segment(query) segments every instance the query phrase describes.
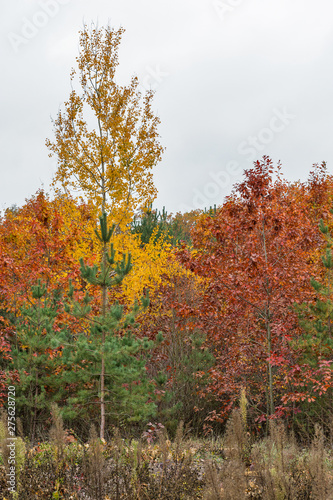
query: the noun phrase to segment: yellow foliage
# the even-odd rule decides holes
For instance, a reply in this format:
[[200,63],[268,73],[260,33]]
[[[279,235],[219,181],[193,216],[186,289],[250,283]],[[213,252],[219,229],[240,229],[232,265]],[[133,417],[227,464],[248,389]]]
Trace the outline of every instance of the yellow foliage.
[[131,234],[120,234],[114,236],[114,245],[118,252],[118,258],[120,258],[121,252],[125,253],[130,252],[132,256],[133,268],[131,272],[125,278],[122,284],[122,296],[128,304],[133,303],[135,299],[139,299],[142,295],[144,290],[148,290],[152,299],[155,290],[166,278],[170,278],[176,274],[188,273],[175,258],[173,249],[167,238],[161,237],[156,241],[153,233],[149,243],[141,248],[140,236]]
[[[136,209],[154,200],[157,192],[153,184],[152,169],[161,159],[163,148],[159,143],[157,127],[161,120],[152,113],[152,104],[153,92],[148,91],[142,99],[138,79],[133,77],[128,86],[118,86],[115,81],[115,74],[118,63],[118,50],[123,32],[122,28],[117,31],[110,28],[88,30],[86,26],[80,33],[80,53],[77,59],[80,85],[82,90],[80,95],[73,89],[66,104],[64,112],[60,111],[54,123],[55,138],[54,143],[47,139],[46,144],[52,153],[58,157],[58,169],[54,178],[54,185],[59,184],[66,190],[71,188],[83,192],[86,197],[93,202],[100,212],[106,211],[123,231],[131,220]],[[71,80],[73,85],[76,75],[76,71],[72,69]]]

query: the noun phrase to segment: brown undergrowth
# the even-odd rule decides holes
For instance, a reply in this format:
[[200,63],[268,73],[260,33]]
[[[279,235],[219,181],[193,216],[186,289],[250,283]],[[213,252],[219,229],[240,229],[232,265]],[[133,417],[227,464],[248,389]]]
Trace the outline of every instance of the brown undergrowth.
[[7,458],[5,425],[3,420],[0,427],[1,451],[0,484],[1,498],[8,500],[14,498],[20,499],[113,500],[127,499],[136,500],[238,500],[245,499],[268,500],[333,500],[333,458],[322,431],[318,426],[311,446],[306,449],[301,448],[280,422],[271,421],[267,438],[256,442],[252,441],[246,427],[246,420],[241,410],[235,410],[228,423],[224,436],[213,439],[195,439],[187,434],[180,422],[174,441],[170,441],[164,428],[159,428],[154,440],[148,443],[141,440],[123,440],[118,430],[114,434],[113,439],[107,443],[100,440],[93,426],[90,430],[90,437],[88,443],[82,443],[64,430],[62,419],[55,406],[53,410],[53,423],[49,441],[29,449],[27,442],[21,448],[17,473],[19,478],[16,497],[6,490],[6,462]]

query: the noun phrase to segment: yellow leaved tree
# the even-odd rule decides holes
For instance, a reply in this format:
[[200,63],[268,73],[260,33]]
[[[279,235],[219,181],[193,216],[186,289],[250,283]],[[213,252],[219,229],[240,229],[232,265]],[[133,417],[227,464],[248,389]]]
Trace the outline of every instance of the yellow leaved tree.
[[73,89],[65,106],[65,111],[60,111],[54,123],[55,138],[53,142],[47,139],[46,144],[50,150],[50,156],[56,155],[58,159],[58,168],[54,178],[54,185],[60,184],[65,190],[79,190],[103,212],[108,212],[113,222],[121,228],[125,228],[132,218],[135,210],[155,199],[157,192],[153,184],[152,169],[160,160],[164,149],[159,142],[159,135],[157,129],[160,120],[152,111],[153,92],[148,90],[143,97],[138,89],[139,83],[137,77],[133,77],[127,87],[116,84],[115,76],[118,63],[118,51],[124,29],[115,30],[109,27],[98,29],[93,27],[89,30],[86,25],[80,33],[80,52],[77,58],[78,72],[72,69],[71,76],[72,87],[78,75],[81,88],[80,94]]
[[[99,324],[100,344],[96,351],[100,364],[100,437],[104,439],[107,397],[110,393],[107,387],[108,344],[112,343],[114,330],[121,320],[112,317],[113,312],[118,318],[120,312],[110,305],[110,291],[124,279],[132,267],[130,254],[121,261],[115,261],[116,252],[111,241],[116,234],[126,232],[136,210],[151,203],[155,199],[157,192],[153,184],[152,169],[160,161],[163,149],[159,142],[158,126],[160,120],[152,111],[153,91],[148,91],[143,97],[138,89],[139,83],[137,78],[133,76],[128,86],[118,85],[115,79],[116,69],[118,65],[118,49],[124,29],[115,30],[108,27],[100,29],[93,27],[89,30],[86,26],[80,33],[80,52],[77,60],[79,74],[73,69],[71,73],[72,87],[78,75],[81,88],[80,94],[73,89],[63,111],[59,113],[54,123],[55,140],[45,142],[51,153],[58,156],[58,168],[54,178],[54,185],[60,184],[66,190],[79,190],[102,214],[100,221],[100,232],[96,233],[100,250],[100,266],[88,267],[81,259],[81,275],[86,282],[98,288],[102,294],[99,309],[100,315],[94,316],[95,324]],[[106,213],[113,224],[109,230]],[[142,304],[148,301],[143,299]]]

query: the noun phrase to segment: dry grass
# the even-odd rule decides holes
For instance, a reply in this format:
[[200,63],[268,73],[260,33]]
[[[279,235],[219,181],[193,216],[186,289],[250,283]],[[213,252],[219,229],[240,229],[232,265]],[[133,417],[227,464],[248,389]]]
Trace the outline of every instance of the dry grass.
[[[89,441],[85,444],[77,442],[66,444],[66,436],[61,419],[55,408],[53,426],[49,441],[27,452],[20,482],[20,499],[57,499],[116,500],[120,499],[143,500],[240,500],[245,499],[268,500],[333,500],[333,459],[321,430],[318,426],[312,444],[308,449],[301,449],[292,435],[288,434],[282,424],[272,420],[268,437],[253,443],[246,427],[246,418],[241,410],[234,411],[229,421],[223,438],[200,440],[187,436],[180,422],[174,440],[170,441],[164,428],[159,431],[156,441],[149,444],[137,440],[125,441],[117,431],[109,443],[103,443],[97,436],[95,428],[91,428]],[[5,470],[3,466],[0,470],[0,485],[5,483]]]

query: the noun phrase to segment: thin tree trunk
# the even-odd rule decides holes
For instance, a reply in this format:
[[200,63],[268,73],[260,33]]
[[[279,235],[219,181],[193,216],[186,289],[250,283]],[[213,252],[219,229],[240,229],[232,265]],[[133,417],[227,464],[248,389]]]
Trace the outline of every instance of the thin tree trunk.
[[[266,291],[268,296],[267,307],[265,317],[266,315],[267,349],[269,358],[271,357],[272,351],[272,340],[270,322],[270,318],[269,301],[270,297],[269,282],[268,277],[266,283],[267,289]],[[272,365],[270,359],[268,362],[268,377],[269,399],[269,406],[268,411],[271,416],[275,411],[274,405],[273,390],[273,380]],[[265,225],[263,219],[262,224],[262,230],[263,244],[264,254],[266,267],[267,269],[268,263],[265,233]]]
[[[104,352],[105,336],[105,332],[103,328],[102,337],[102,345],[101,368],[101,376],[100,387],[101,393],[100,397],[101,413],[100,438],[104,440],[105,432],[105,356]],[[102,146],[101,147],[101,158],[102,180],[102,217],[105,211],[106,201],[105,171],[105,167],[103,155]],[[105,282],[102,289],[102,316],[104,320],[106,313],[107,294],[107,290]],[[103,244],[102,263],[102,267],[105,273],[106,265],[106,243]],[[102,141],[103,136],[100,121],[98,118],[98,122],[101,140]]]
[[[272,366],[270,360],[268,363],[269,386],[269,409],[270,415],[274,414],[275,410],[274,404],[273,393],[273,383]],[[268,318],[267,323],[267,334],[268,348],[268,352],[269,358],[271,355],[272,346],[271,337],[271,330],[269,320]]]
[[32,443],[34,443],[36,430],[37,412],[37,408],[38,392],[38,371],[36,374],[36,382],[35,397],[34,414],[33,418],[32,435],[31,439]]
[[[101,393],[100,397],[101,411],[101,416],[100,437],[102,439],[104,439],[105,429],[105,358],[104,352],[105,336],[105,332],[103,328],[102,337],[102,344],[101,367],[101,388],[100,386]],[[106,287],[107,286],[103,285],[102,292],[102,315],[104,319],[106,314],[107,291]],[[105,264],[105,253],[106,249],[104,244],[103,255],[103,264]]]

